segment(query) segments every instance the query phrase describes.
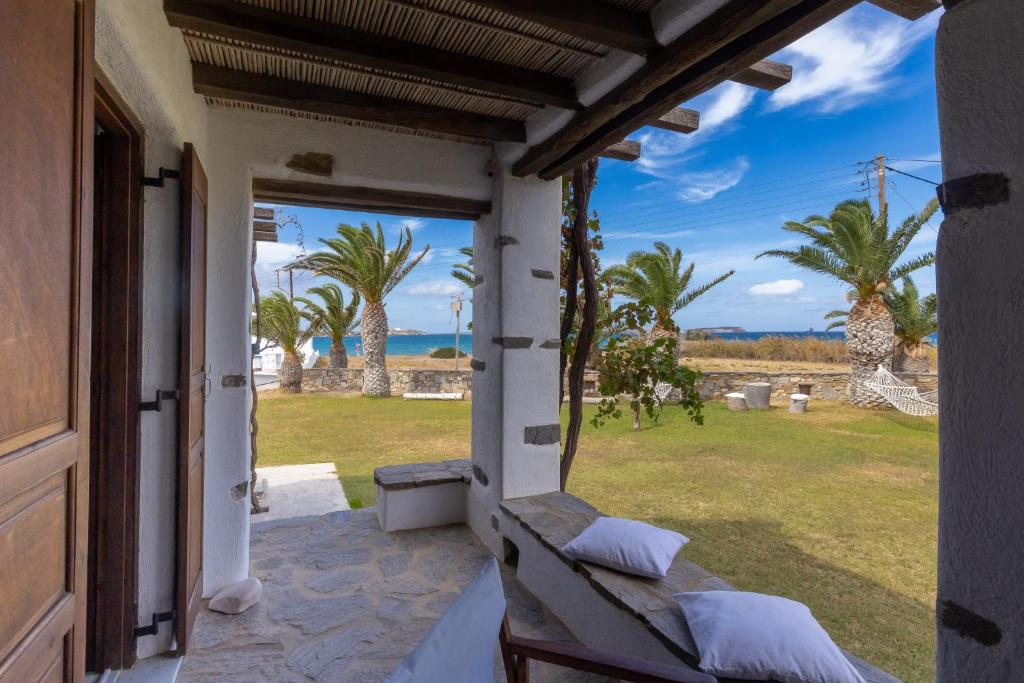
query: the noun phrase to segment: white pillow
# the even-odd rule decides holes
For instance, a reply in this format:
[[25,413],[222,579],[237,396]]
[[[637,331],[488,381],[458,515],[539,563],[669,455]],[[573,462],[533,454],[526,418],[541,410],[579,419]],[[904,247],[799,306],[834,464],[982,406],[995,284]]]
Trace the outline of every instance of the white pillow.
[[836,646],[805,605],[782,597],[735,591],[683,592],[675,596],[683,611],[700,655],[700,670],[713,675],[731,678],[779,681],[783,683],[864,683],[864,679]]
[[580,534],[562,549],[571,558],[650,578],[660,578],[666,575],[676,554],[689,541],[687,537],[674,531],[663,529],[638,521],[609,517],[599,517]]
[[248,578],[229,585],[219,591],[210,601],[208,606],[211,610],[227,614],[238,614],[245,611],[257,603],[260,597],[262,588],[260,580],[256,578]]
[[495,656],[499,631],[506,609],[506,604],[497,561],[491,557],[476,578],[451,605],[418,645],[386,681],[386,683],[450,683],[456,681],[493,681],[495,672]]

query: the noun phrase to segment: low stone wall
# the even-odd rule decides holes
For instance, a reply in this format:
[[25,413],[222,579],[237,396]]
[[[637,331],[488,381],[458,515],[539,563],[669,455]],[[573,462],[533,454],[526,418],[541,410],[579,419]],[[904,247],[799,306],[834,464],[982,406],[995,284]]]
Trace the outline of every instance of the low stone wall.
[[[706,373],[698,385],[698,389],[703,399],[722,399],[726,393],[743,391],[744,385],[749,382],[768,382],[771,386],[772,401],[784,402],[788,400],[789,395],[800,391],[800,385],[805,384],[810,385],[810,395],[812,399],[836,400],[847,401],[850,373],[807,372],[803,373],[767,372],[722,372]],[[905,382],[918,387],[921,392],[934,391],[937,387],[937,374],[896,373],[898,377]]]
[[[772,399],[780,404],[785,403],[789,395],[798,392],[801,384],[809,384],[811,399],[847,401],[847,391],[850,374],[846,372],[796,372],[718,371],[705,374],[696,387],[703,399],[722,399],[727,392],[742,391],[747,382],[768,382],[772,387]],[[462,392],[467,394],[471,392],[472,370],[403,369],[389,369],[392,395],[399,396],[407,392],[436,393]],[[328,391],[337,392],[358,392],[362,391],[363,369],[303,369],[302,389],[306,392]],[[937,390],[937,375],[933,373],[896,373],[899,378],[924,392]],[[596,396],[597,373],[587,372],[584,378],[586,396]]]
[[[415,369],[396,368],[388,370],[392,395],[399,396],[407,392],[430,393],[451,393],[460,392],[467,393],[471,391],[472,370],[461,370]],[[347,369],[316,368],[303,370],[302,388],[303,392],[333,391],[331,392],[362,392],[363,378],[363,370],[352,368]]]

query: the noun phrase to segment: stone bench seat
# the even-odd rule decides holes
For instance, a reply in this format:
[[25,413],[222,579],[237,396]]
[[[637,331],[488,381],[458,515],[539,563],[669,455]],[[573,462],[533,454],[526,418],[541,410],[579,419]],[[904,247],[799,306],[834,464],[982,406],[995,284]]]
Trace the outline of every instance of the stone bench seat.
[[[585,502],[569,494],[555,492],[541,495],[502,501],[501,509],[505,516],[504,532],[514,550],[518,578],[560,618],[585,645],[671,664],[683,663],[696,669],[699,654],[680,608],[672,596],[679,592],[736,589],[687,559],[685,547],[675,559],[665,579],[648,579],[629,575],[588,563],[575,561],[562,552],[562,547],[578,535],[601,513]],[[900,683],[892,676],[844,650],[845,655],[868,683]]]
[[390,531],[424,528],[464,522],[466,517],[466,492],[472,477],[472,465],[470,460],[448,460],[434,463],[420,463],[380,467],[374,470],[374,480],[377,490],[377,501],[376,506],[379,523],[383,530]]

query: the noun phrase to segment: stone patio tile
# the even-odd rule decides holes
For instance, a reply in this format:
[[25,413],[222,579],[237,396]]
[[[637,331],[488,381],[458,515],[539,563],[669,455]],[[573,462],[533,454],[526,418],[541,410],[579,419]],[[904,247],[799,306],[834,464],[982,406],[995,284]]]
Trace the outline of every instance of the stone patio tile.
[[[250,573],[265,582],[261,603],[241,615],[229,616],[203,610],[198,617],[193,645],[182,666],[179,683],[377,683],[386,679],[403,658],[409,654],[490,557],[489,551],[462,525],[387,534],[380,529],[373,508],[252,524]],[[509,568],[501,567],[513,631],[528,637],[573,641],[563,626],[517,581]],[[556,667],[535,664],[532,681],[573,683],[603,679],[577,676]],[[495,681],[505,681],[500,665]],[[501,662],[495,643],[496,662]]]

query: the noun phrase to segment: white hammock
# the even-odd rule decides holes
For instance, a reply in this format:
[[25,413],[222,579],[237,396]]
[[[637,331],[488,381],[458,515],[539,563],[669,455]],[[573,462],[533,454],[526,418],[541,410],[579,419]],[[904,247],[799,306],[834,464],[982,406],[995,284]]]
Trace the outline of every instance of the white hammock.
[[668,399],[674,388],[670,383],[660,382],[655,385],[654,390],[656,398],[659,404]]
[[918,388],[904,382],[880,365],[874,374],[865,384],[881,396],[892,405],[903,413],[916,416],[932,416],[938,414],[937,391],[921,393]]

